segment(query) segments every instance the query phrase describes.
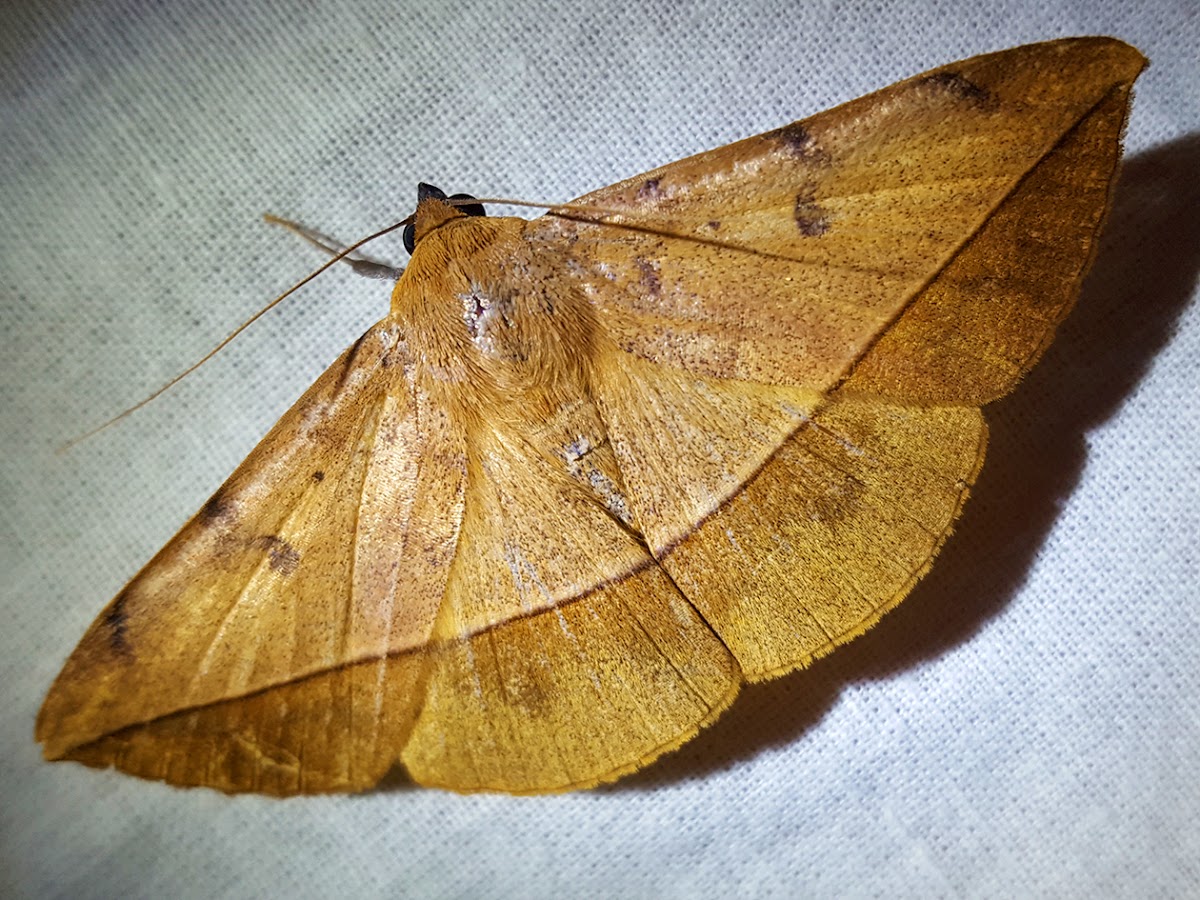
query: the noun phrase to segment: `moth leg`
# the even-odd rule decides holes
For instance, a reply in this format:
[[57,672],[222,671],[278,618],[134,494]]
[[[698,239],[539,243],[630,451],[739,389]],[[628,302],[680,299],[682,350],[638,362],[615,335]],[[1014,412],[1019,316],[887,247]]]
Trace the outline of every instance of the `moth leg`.
[[[269,223],[281,226],[297,235],[315,247],[334,257],[346,250],[346,245],[323,233],[296,222],[278,217],[271,214],[265,214],[264,219]],[[340,260],[351,266],[355,273],[365,277],[382,280],[397,281],[404,269],[365,255],[359,251],[355,251]]]

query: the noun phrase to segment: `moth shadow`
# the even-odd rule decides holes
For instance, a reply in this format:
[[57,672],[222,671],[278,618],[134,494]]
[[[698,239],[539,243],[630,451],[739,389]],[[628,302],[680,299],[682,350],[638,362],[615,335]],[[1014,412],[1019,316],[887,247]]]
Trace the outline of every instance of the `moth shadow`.
[[965,511],[932,570],[903,603],[866,634],[807,669],[773,681],[747,686],[728,712],[696,738],[640,772],[598,790],[605,793],[650,790],[725,770],[769,747],[787,745],[822,718],[845,685],[888,676],[937,657],[964,642],[1005,607],[1024,580],[1063,503],[1074,490],[1086,461],[1086,431],[1105,422],[1133,392],[1157,353],[1171,337],[1177,319],[1190,298],[1200,271],[1200,190],[1200,134],[1192,134],[1126,161],[1096,261],[1076,306],[1043,359],[1013,394],[986,409],[991,434],[988,458]]

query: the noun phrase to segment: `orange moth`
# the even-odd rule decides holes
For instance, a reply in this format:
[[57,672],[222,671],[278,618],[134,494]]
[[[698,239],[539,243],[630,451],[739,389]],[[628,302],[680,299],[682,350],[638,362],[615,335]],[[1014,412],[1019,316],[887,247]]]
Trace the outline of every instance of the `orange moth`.
[[534,220],[472,216],[424,189],[412,220],[414,251],[384,318],[347,350],[280,421],[210,500],[101,613],[66,663],[39,712],[35,734],[49,760],[71,759],[173,784],[282,795],[367,789],[399,763],[416,782],[464,791],[546,792],[593,786],[643,766],[692,737],[732,702],[743,681],[771,678],[804,666],[865,631],[909,593],[950,533],[984,457],[987,430],[980,407],[1009,392],[1043,352],[1075,300],[1111,199],[1132,85],[1146,60],[1113,38],[1082,38],[1025,46],[936,69],[835,109],[596,191]]

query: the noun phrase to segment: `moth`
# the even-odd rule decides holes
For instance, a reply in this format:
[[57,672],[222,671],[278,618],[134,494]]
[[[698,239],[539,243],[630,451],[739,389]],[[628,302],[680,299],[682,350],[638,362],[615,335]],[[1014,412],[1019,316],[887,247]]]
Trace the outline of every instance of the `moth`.
[[415,782],[463,791],[547,792],[591,787],[637,769],[688,740],[732,703],[741,685],[799,669],[870,628],[913,589],[952,530],[984,457],[987,430],[981,407],[1010,391],[1041,355],[1075,300],[1111,200],[1132,85],[1146,60],[1114,38],[1078,38],[1025,46],[936,69],[800,122],[665,166],[595,192],[533,220],[478,215],[423,187],[411,223],[412,260],[395,285],[389,312],[326,371],[192,519],[97,617],[49,691],[35,726],[46,755],[180,785],[284,795],[368,789],[399,764]]

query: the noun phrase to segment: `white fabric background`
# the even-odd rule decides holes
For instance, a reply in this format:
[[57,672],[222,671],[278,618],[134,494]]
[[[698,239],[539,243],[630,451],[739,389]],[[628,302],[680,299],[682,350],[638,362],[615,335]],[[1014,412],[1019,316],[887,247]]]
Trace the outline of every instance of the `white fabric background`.
[[[1200,255],[1200,14],[1194,0],[794,4],[778,2],[566,6],[489,0],[454,5],[370,2],[8,2],[0,12],[0,317],[3,323],[0,447],[3,595],[0,604],[0,894],[7,896],[434,896],[1196,896],[1200,889],[1200,550],[1200,312],[1194,299]],[[748,690],[716,727],[648,770],[605,790],[548,798],[466,797],[402,786],[361,796],[281,801],[180,790],[75,765],[42,763],[31,730],[43,693],[93,616],[215,488],[316,375],[387,306],[387,286],[334,271],[264,321],[170,395],[64,456],[55,447],[148,393],[320,259],[300,242],[257,219],[268,209],[349,239],[408,214],[422,178],[454,191],[560,200],[685,155],[783,124],[940,63],[1030,41],[1089,32],[1119,35],[1150,55],[1127,134],[1127,165],[1098,264],[1056,345],[1014,396],[991,408],[992,448],[974,499],[931,576],[871,633],[805,672]],[[377,251],[404,260],[395,242]]]

